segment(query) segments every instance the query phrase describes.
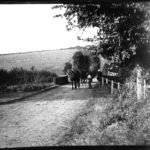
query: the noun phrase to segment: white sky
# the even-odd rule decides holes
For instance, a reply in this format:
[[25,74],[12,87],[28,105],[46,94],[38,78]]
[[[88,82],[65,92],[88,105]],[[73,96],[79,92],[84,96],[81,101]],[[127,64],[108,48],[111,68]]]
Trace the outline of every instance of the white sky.
[[[81,34],[82,32],[77,29],[74,29],[76,30],[70,32],[66,31],[66,20],[62,18],[53,18],[54,15],[58,13],[58,10],[51,10],[52,4],[20,4],[16,5],[0,5],[0,54],[8,53],[21,52],[31,51],[44,50],[56,49],[76,46],[77,45],[82,45],[88,44],[77,40],[77,36]],[[93,28],[87,32],[84,36],[90,36],[90,37],[94,36]]]

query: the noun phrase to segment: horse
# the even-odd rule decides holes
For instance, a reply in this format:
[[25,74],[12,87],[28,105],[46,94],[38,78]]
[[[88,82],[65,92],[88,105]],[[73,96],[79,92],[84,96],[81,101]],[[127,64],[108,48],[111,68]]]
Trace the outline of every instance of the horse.
[[87,72],[86,71],[82,71],[81,74],[81,84],[84,85],[82,84],[86,83],[87,77]]
[[72,90],[74,85],[76,90],[77,86],[79,89],[80,85],[80,72],[77,70],[72,70],[71,72],[70,70],[69,77],[70,80],[72,85]]

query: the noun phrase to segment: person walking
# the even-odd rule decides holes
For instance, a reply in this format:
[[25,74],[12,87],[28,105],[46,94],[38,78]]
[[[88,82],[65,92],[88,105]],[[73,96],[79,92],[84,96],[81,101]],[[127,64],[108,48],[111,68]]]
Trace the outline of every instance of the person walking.
[[89,73],[87,77],[89,86],[89,88],[92,88],[91,81],[92,83],[92,77],[90,73]]
[[97,75],[97,79],[101,85],[102,72],[99,68]]

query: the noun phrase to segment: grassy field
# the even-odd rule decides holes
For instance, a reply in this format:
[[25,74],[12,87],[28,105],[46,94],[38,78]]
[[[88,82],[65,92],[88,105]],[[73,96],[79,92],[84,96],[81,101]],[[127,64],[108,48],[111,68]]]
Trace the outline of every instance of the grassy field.
[[[46,70],[57,74],[58,75],[62,75],[63,73],[64,64],[69,61],[71,61],[72,57],[76,51],[84,51],[85,53],[85,49],[80,47],[74,47],[72,48],[63,49],[55,50],[49,50],[32,52],[20,53],[6,54],[0,55],[0,69],[2,68],[6,70],[10,70],[15,67],[21,67],[24,69],[29,69],[33,66],[34,66],[36,70]],[[0,101],[0,102],[13,99],[13,98],[20,97],[25,93],[26,94],[29,92],[33,93],[34,92],[41,89],[46,88],[42,85],[38,84],[37,83],[34,87],[33,84],[34,83],[26,85],[22,84],[21,87],[21,94],[18,90],[20,85],[16,85],[16,87],[12,88],[11,92],[9,93],[5,91],[3,94],[1,92]],[[8,89],[9,87],[5,88]],[[3,89],[4,91],[4,86]]]
[[84,51],[83,48],[79,47],[73,47],[75,48],[71,48],[56,50],[49,50],[33,52],[20,53],[10,54],[0,55],[0,68],[3,68],[9,70],[14,67],[21,67],[26,69],[30,69],[33,65],[36,69],[40,70],[44,69],[55,73],[58,74],[63,74],[62,69],[63,71],[64,65],[64,63],[71,60],[72,57],[75,52],[81,50],[79,51]]

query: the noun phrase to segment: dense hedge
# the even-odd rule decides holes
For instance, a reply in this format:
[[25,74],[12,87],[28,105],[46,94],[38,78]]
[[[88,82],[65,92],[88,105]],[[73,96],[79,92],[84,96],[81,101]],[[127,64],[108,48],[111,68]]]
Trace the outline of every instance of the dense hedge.
[[51,82],[53,81],[53,77],[54,77],[58,76],[54,73],[52,73],[48,71],[44,70],[38,71],[33,68],[35,67],[33,67],[29,70],[24,69],[20,67],[21,68],[16,68],[18,67],[14,68],[9,71],[4,69],[0,69],[0,86],[9,85],[28,84],[26,83],[38,83]]

